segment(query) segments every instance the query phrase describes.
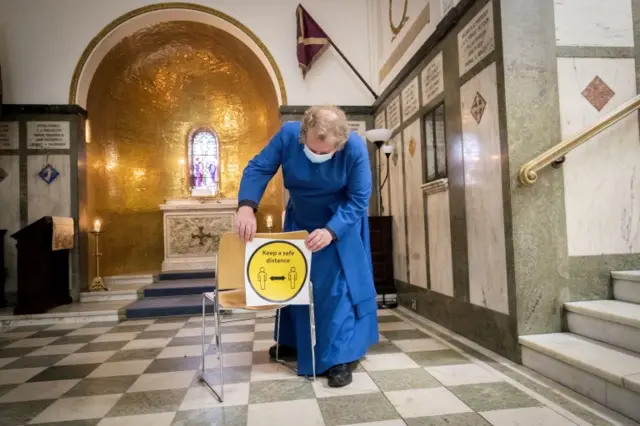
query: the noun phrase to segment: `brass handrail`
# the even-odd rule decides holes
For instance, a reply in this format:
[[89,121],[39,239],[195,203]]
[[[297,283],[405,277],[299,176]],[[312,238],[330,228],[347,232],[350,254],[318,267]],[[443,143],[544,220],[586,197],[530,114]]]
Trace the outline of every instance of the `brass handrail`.
[[567,154],[574,149],[604,130],[610,127],[627,116],[640,108],[640,95],[637,95],[614,111],[598,123],[589,128],[573,138],[563,141],[520,167],[518,175],[518,179],[521,184],[525,186],[530,186],[536,183],[538,176],[538,171],[550,165]]

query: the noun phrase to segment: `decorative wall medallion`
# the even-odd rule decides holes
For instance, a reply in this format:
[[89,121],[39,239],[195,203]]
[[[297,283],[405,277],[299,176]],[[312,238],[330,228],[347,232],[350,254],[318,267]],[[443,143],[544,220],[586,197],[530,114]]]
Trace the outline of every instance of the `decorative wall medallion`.
[[582,94],[591,105],[599,111],[601,111],[616,93],[597,75],[587,86],[583,91]]
[[487,104],[486,101],[479,92],[477,92],[472,104],[471,109],[471,113],[474,118],[479,125],[481,121]]
[[59,173],[52,165],[48,164],[39,172],[39,175],[48,185],[52,183],[59,175]]
[[8,176],[8,171],[7,173],[4,169],[0,168],[0,183],[5,180]]
[[394,23],[393,12],[393,0],[389,0],[388,11],[388,16],[390,29],[393,35],[391,40],[393,41],[403,28],[407,22],[409,18],[407,13],[408,9],[408,0],[404,0],[403,11],[401,16],[400,21],[397,25]]
[[416,142],[414,138],[412,137],[411,137],[408,148],[410,156],[413,158],[415,154],[416,148]]

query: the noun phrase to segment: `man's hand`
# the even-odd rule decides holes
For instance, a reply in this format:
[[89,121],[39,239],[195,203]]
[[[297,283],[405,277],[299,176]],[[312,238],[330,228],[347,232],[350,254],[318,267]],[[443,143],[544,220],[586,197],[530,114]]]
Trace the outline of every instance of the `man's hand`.
[[305,243],[306,247],[313,252],[316,252],[326,247],[332,242],[333,238],[331,234],[328,230],[323,228],[324,229],[317,229],[312,232],[306,240]]
[[255,236],[257,229],[257,224],[255,214],[253,210],[250,206],[243,206],[238,209],[236,216],[236,232],[239,237],[246,242],[252,241]]

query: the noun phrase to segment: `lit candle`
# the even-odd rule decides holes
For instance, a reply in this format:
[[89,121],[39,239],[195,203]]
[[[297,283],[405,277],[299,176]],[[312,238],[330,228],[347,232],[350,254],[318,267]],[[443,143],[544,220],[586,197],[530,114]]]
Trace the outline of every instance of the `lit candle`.
[[267,228],[272,228],[273,226],[273,219],[271,215],[268,215],[266,218],[266,222]]
[[99,233],[101,230],[101,224],[100,220],[96,219],[94,222],[93,231],[97,233]]

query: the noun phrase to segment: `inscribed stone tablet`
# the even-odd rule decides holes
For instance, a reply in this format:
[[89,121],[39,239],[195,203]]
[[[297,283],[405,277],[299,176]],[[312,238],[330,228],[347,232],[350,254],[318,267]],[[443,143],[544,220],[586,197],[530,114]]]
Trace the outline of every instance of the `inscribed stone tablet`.
[[36,121],[27,123],[27,149],[70,149],[70,123],[67,121]]
[[417,75],[402,91],[401,95],[402,97],[402,113],[403,121],[407,121],[410,117],[418,111],[420,107],[419,96],[419,83]]
[[400,100],[398,95],[394,100],[390,102],[386,109],[387,123],[389,129],[393,131],[397,129],[401,125],[400,106]]
[[493,14],[493,6],[491,1],[458,33],[459,74],[461,76],[487,56],[494,51],[495,45]]
[[15,150],[19,149],[19,131],[18,122],[0,122],[0,150]]
[[383,109],[375,118],[375,128],[378,129],[385,128],[386,126],[386,115],[384,110]]
[[348,121],[347,124],[349,126],[350,132],[354,132],[356,133],[364,139],[365,139],[366,123],[365,121]]
[[443,61],[442,52],[439,52],[432,60],[421,72],[422,86],[422,96],[423,106],[427,104],[444,92],[443,67]]

